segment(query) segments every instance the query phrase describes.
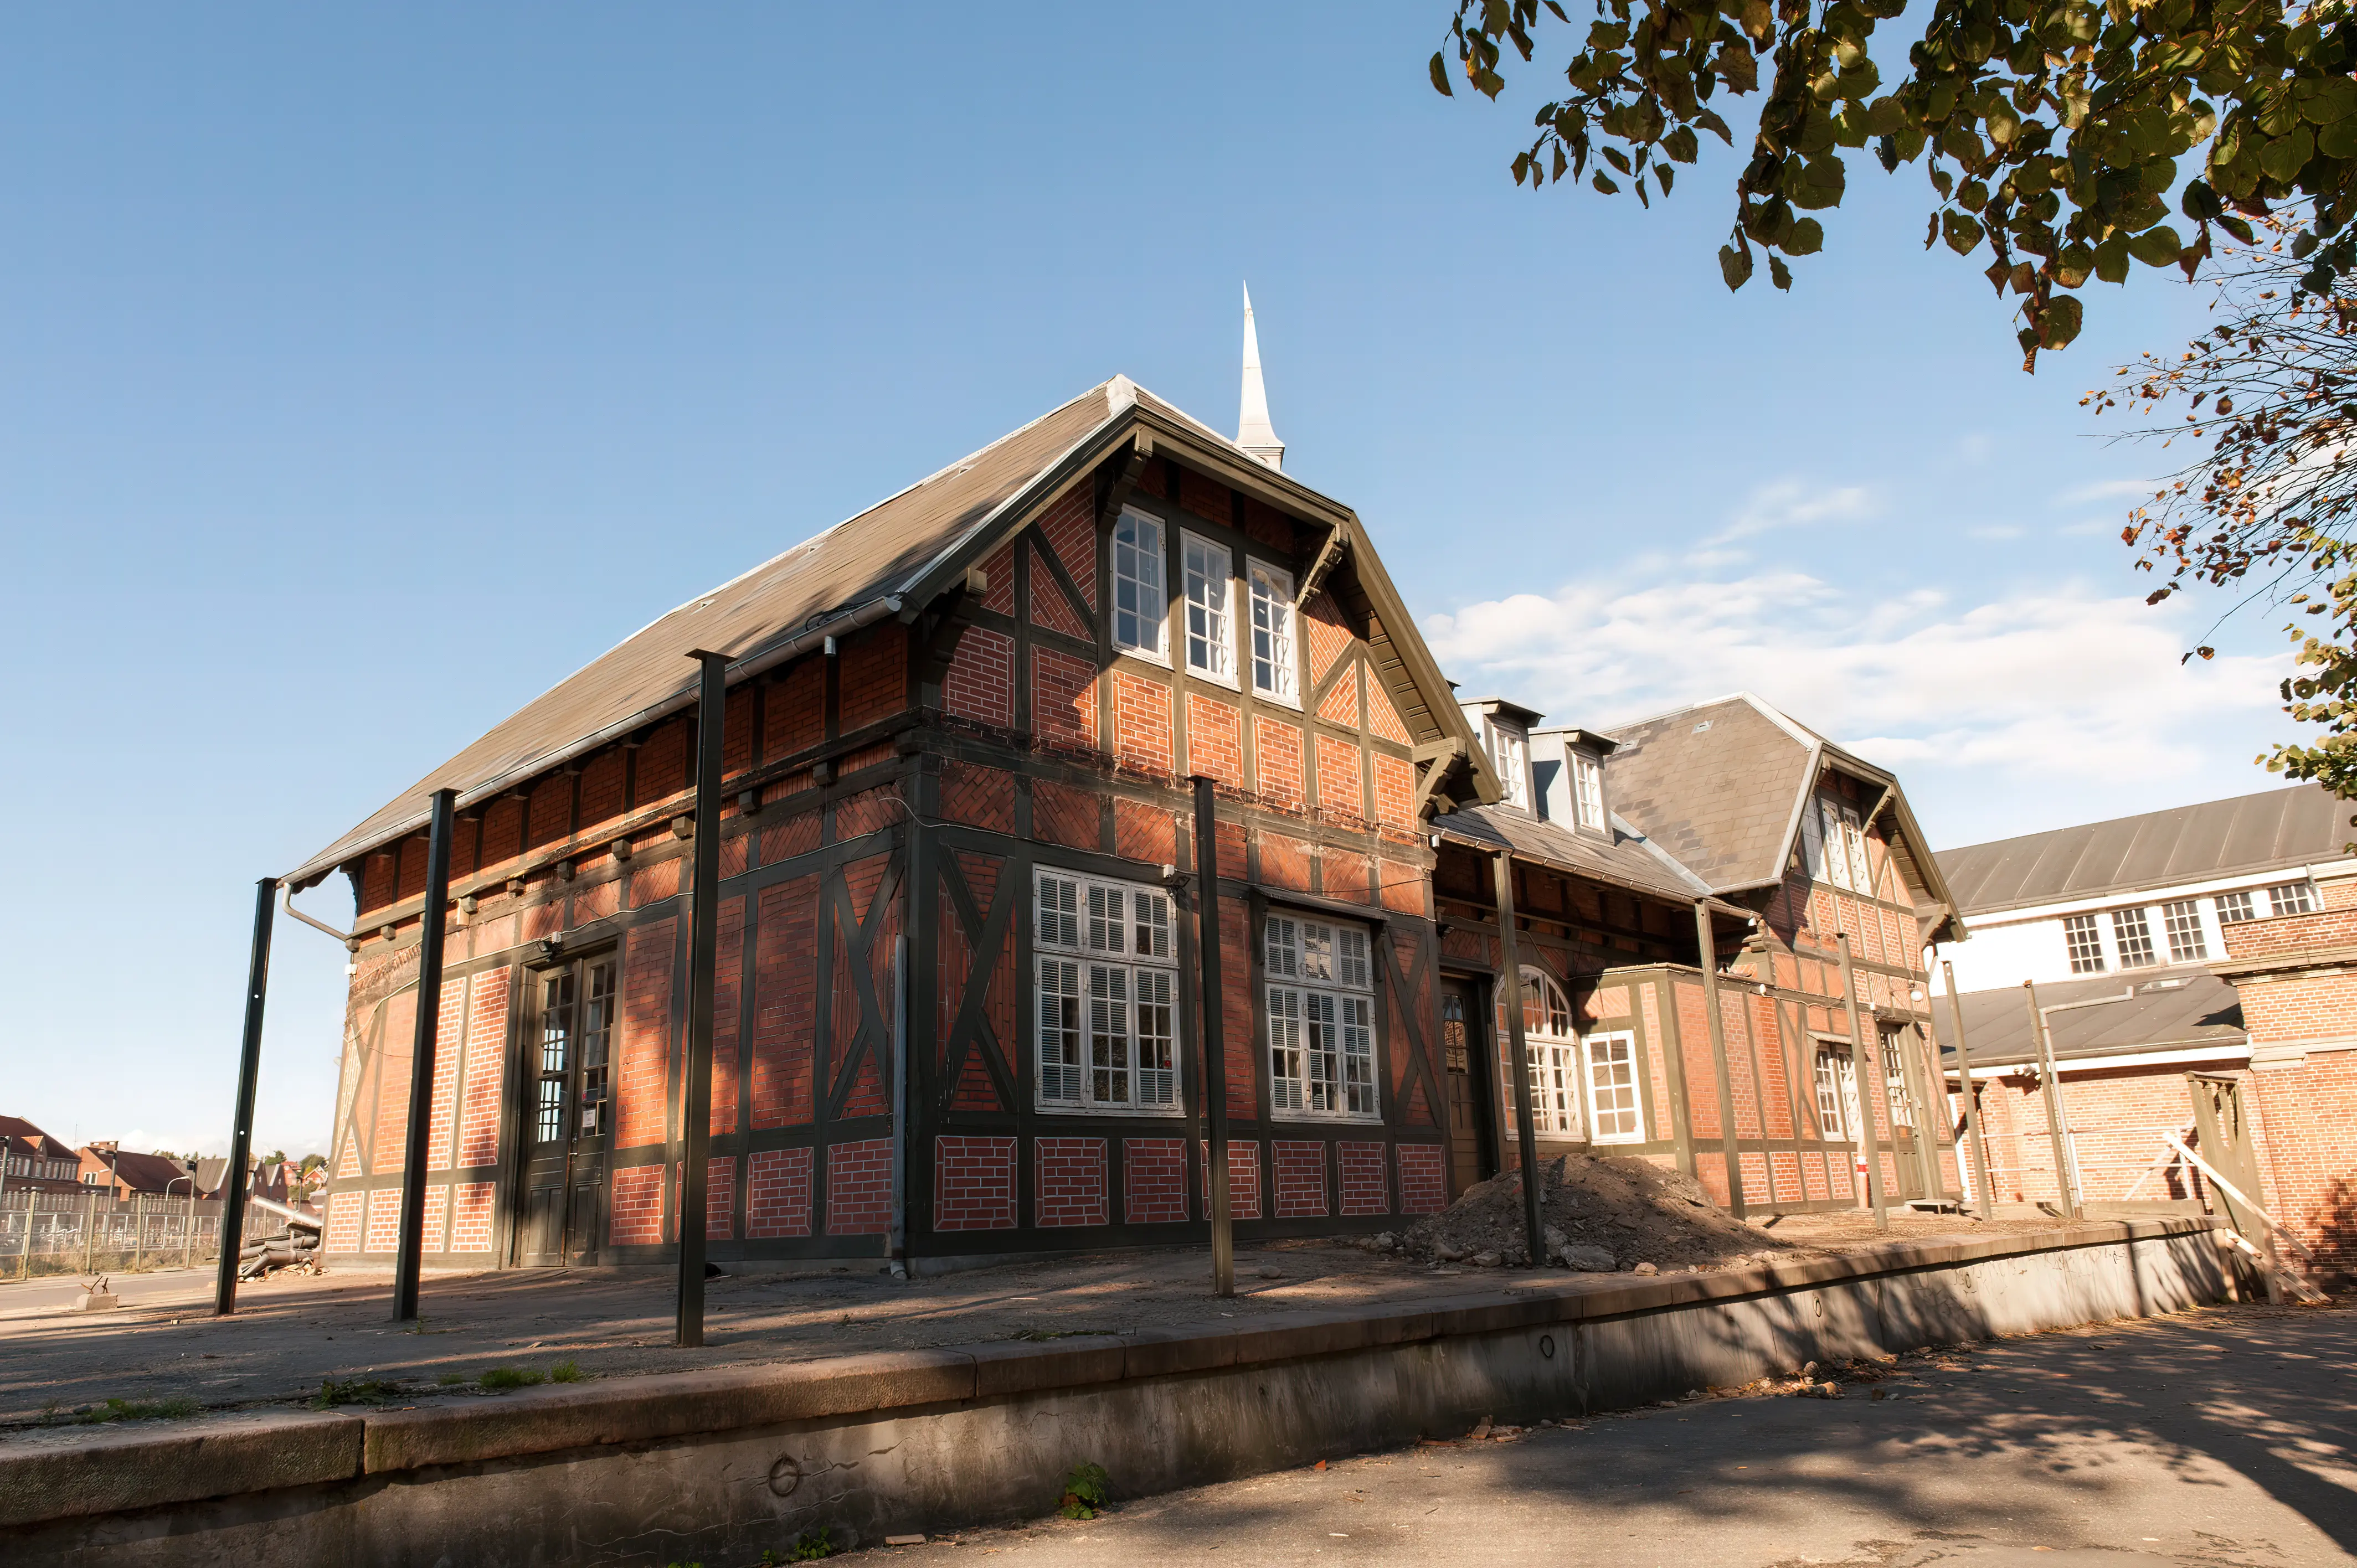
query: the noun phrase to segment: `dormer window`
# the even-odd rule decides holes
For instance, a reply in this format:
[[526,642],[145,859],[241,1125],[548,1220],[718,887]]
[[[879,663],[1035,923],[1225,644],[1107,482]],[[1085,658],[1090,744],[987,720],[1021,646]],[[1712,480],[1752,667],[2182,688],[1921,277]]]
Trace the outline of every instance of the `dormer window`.
[[1607,830],[1600,763],[1593,756],[1574,749],[1569,755],[1576,825],[1601,832]]
[[1530,796],[1527,738],[1523,731],[1493,720],[1491,725],[1492,760],[1500,778],[1505,803],[1526,811],[1530,809]]

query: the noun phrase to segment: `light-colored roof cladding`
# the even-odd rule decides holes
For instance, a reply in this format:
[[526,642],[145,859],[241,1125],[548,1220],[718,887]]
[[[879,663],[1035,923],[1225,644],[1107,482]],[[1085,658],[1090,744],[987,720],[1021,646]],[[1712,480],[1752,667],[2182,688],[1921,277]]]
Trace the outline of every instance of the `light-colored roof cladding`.
[[1938,863],[1965,915],[1975,915],[2145,888],[2157,888],[2340,858],[2352,834],[2348,805],[2337,801],[2319,785],[2304,785],[1937,852]]
[[1812,735],[1749,694],[1739,694],[1631,724],[1602,726],[1620,742],[1604,764],[1615,810],[1715,890],[1773,883],[1782,875],[1782,860],[1800,794],[1813,783]]
[[[899,609],[906,620],[924,600],[957,585],[967,556],[979,557],[1141,433],[1267,503],[1343,531],[1350,575],[1372,619],[1371,650],[1415,739],[1471,737],[1426,647],[1349,509],[1279,473],[1192,417],[1119,375],[879,503],[659,618],[530,702],[285,877],[299,889],[347,861],[422,827],[432,790],[457,789],[462,808],[691,704],[698,677],[686,654],[698,648],[731,654],[733,673],[859,616]],[[1496,780],[1474,746],[1477,792],[1495,800]]]
[[[2056,1060],[2210,1047],[2239,1047],[2247,1042],[2238,993],[2232,984],[2198,965],[2040,985],[2036,998],[2043,1008],[2136,993],[2114,1004],[2048,1014]],[[2034,1062],[2038,1055],[2024,987],[2010,987],[1959,993],[1974,1069]],[[1941,1047],[1953,1068],[1955,1038],[1950,1002],[1943,995],[1929,1002]]]

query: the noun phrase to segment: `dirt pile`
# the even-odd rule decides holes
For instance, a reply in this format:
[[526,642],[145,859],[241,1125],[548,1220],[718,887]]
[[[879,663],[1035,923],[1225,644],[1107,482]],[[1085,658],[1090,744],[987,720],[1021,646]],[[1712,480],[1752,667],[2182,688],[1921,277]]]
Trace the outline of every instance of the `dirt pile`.
[[[1792,1255],[1795,1250],[1717,1208],[1694,1178],[1642,1159],[1566,1155],[1540,1166],[1548,1264],[1599,1273],[1638,1271],[1642,1264],[1663,1271]],[[1524,1267],[1525,1224],[1520,1171],[1511,1171],[1469,1189],[1449,1208],[1419,1220],[1394,1240],[1396,1249],[1426,1261]]]

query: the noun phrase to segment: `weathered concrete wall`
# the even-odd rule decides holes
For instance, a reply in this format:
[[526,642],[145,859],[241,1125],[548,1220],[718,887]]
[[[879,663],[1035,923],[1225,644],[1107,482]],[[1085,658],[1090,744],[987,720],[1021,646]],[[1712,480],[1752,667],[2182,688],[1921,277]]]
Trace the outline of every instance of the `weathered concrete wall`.
[[745,1561],[822,1524],[842,1543],[1044,1511],[1074,1462],[1102,1463],[1125,1495],[1147,1494],[1464,1429],[1486,1413],[1512,1422],[1620,1407],[1827,1360],[2177,1309],[2222,1296],[2226,1280],[2207,1227],[2169,1221],[2086,1226],[2060,1235],[1885,1250],[1878,1256],[1631,1283],[1552,1284],[1469,1298],[1441,1309],[1200,1335],[1136,1336],[845,1359],[841,1361],[633,1379],[382,1412],[233,1418],[85,1439],[48,1434],[0,1443],[0,1555],[16,1568],[424,1564],[578,1565]]

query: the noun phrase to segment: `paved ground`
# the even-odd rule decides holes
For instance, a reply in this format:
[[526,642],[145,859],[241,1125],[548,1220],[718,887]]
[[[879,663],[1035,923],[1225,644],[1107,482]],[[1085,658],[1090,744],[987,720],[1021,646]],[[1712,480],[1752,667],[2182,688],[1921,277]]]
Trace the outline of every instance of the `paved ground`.
[[[350,1270],[245,1284],[235,1318],[213,1318],[210,1270],[122,1276],[113,1284],[124,1306],[106,1315],[70,1312],[77,1283],[45,1279],[0,1284],[0,1426],[103,1402],[190,1398],[208,1407],[232,1407],[308,1395],[326,1379],[380,1378],[422,1391],[498,1367],[543,1369],[568,1359],[593,1378],[1067,1334],[1173,1327],[1227,1320],[1265,1326],[1308,1313],[1465,1294],[1543,1276],[1501,1270],[1431,1269],[1329,1241],[1306,1241],[1239,1253],[1239,1299],[1214,1304],[1208,1293],[1208,1254],[1198,1248],[1069,1257],[909,1282],[892,1280],[866,1262],[798,1274],[756,1273],[709,1282],[708,1346],[691,1352],[672,1346],[674,1280],[664,1271],[519,1271],[425,1277],[422,1326],[393,1326],[387,1272]],[[1953,1217],[1898,1216],[1888,1233],[1847,1215],[1784,1219],[1761,1234],[1763,1248],[1845,1250],[1900,1240],[2051,1229],[2051,1221],[1980,1223]]]
[[1843,1399],[1708,1396],[1630,1415],[1534,1431],[1513,1441],[1423,1446],[1137,1501],[1088,1522],[1049,1520],[877,1554],[917,1563],[991,1562],[992,1568],[1104,1563],[1273,1565],[1354,1563],[1608,1564],[1614,1568],[1791,1568],[1803,1563],[1974,1568],[2280,1568],[2357,1562],[2357,1310],[2230,1307],[1991,1343],[1964,1353],[1906,1359],[1880,1383],[1848,1382]]

